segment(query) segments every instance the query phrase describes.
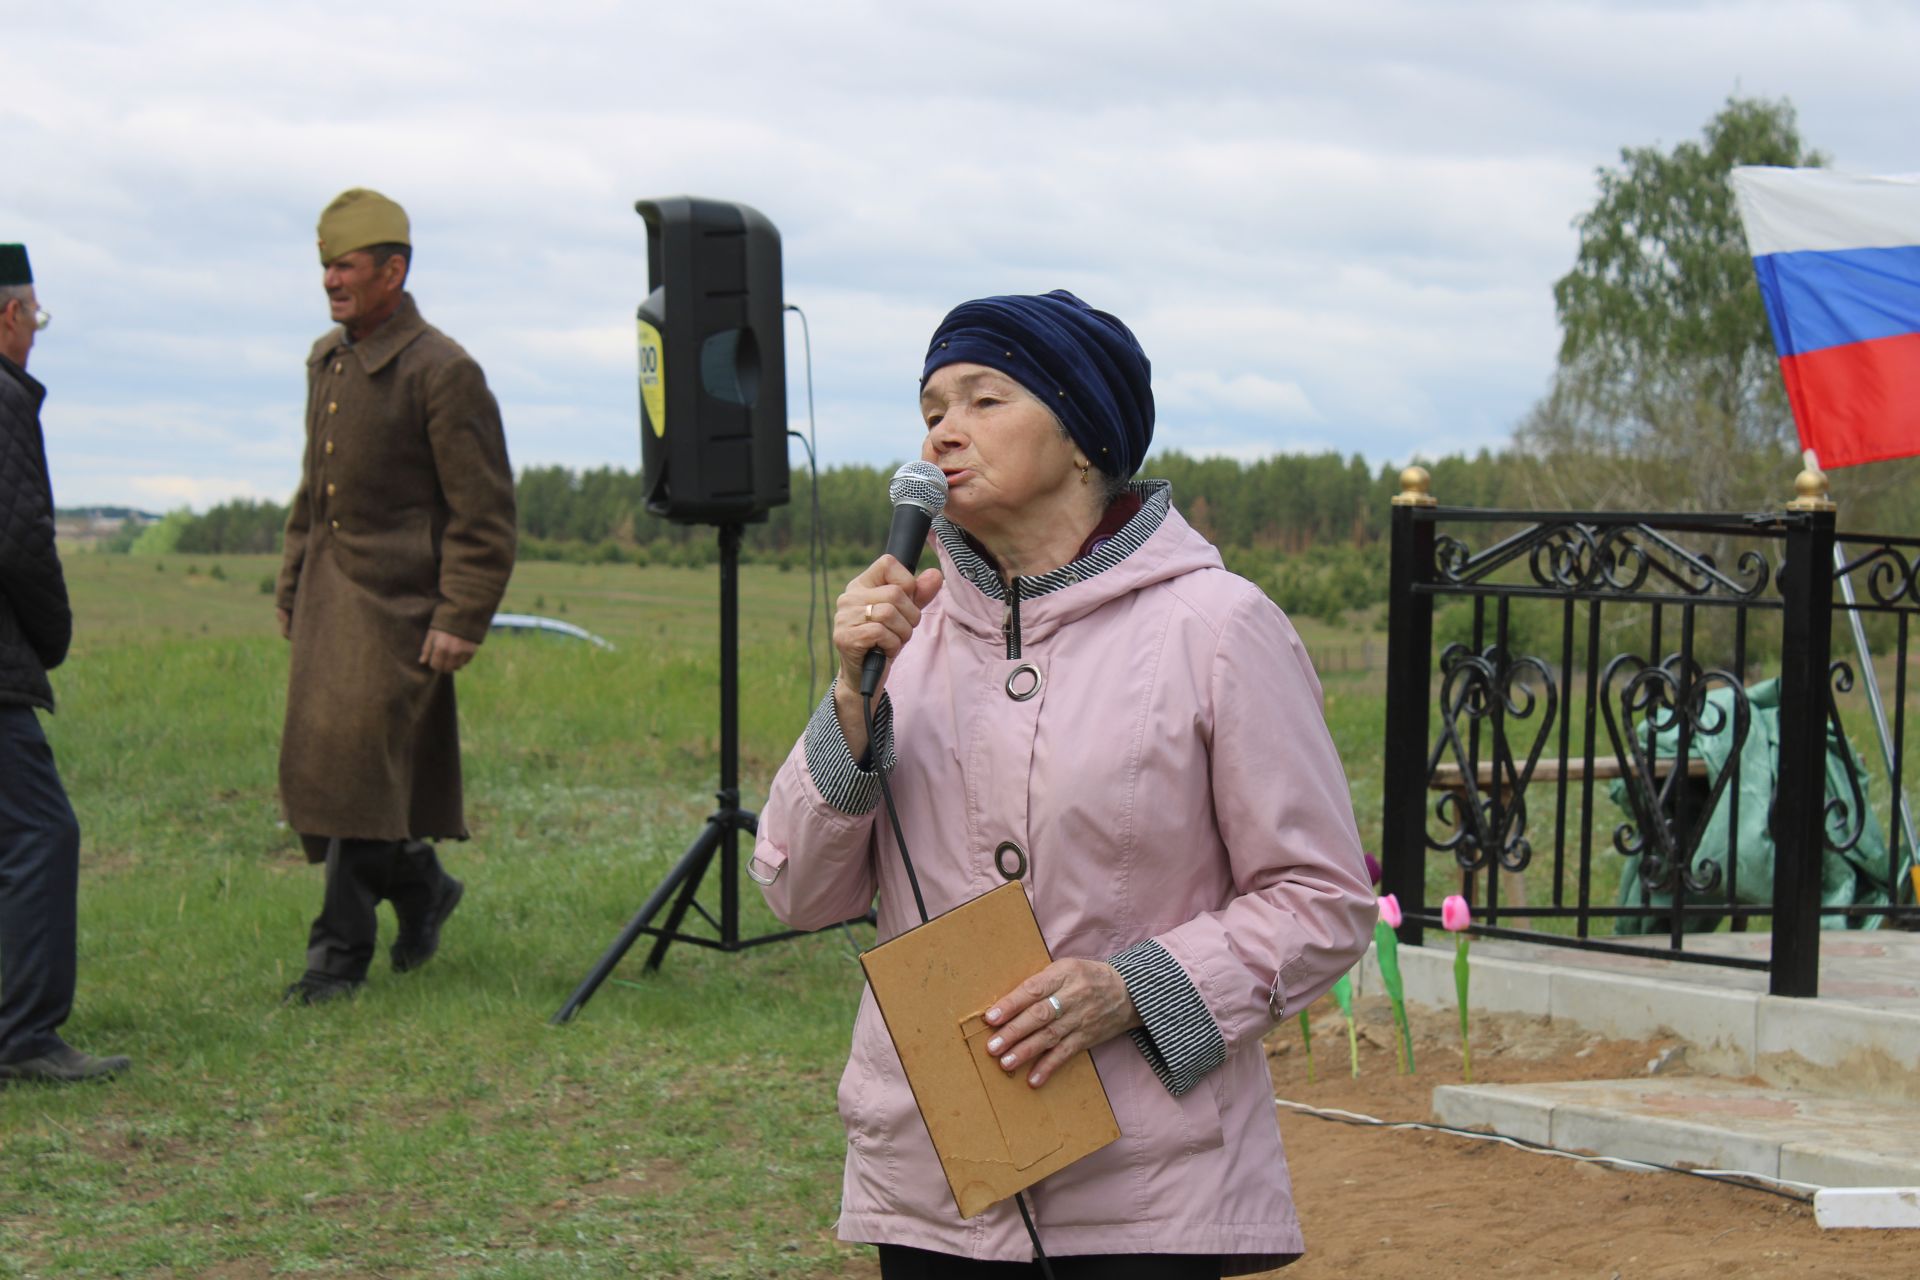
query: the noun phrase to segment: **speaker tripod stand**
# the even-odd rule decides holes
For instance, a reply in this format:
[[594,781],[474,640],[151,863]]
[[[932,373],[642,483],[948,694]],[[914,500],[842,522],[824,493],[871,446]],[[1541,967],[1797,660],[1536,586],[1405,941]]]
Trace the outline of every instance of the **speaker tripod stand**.
[[[738,776],[738,565],[742,528],[737,523],[719,526],[721,586],[721,777],[717,808],[687,849],[550,1022],[556,1025],[568,1022],[591,997],[641,935],[655,938],[644,969],[657,972],[670,945],[678,941],[731,953],[801,935],[805,931],[791,930],[742,939],[739,916],[739,836],[743,831],[751,837],[757,829],[757,814],[739,806]],[[717,852],[719,856],[720,904],[718,918],[698,902],[697,895]],[[719,934],[718,938],[680,931],[690,909],[698,913]],[[673,903],[663,926],[655,926],[652,921],[671,898]]]

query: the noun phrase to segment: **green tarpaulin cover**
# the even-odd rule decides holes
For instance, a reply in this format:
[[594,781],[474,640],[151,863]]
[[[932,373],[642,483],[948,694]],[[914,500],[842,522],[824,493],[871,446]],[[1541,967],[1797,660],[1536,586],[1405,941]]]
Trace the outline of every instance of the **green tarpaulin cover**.
[[[1694,879],[1703,879],[1705,864],[1717,864],[1722,872],[1718,887],[1708,894],[1687,893],[1689,905],[1726,901],[1734,792],[1738,789],[1737,890],[1741,904],[1772,904],[1775,846],[1768,824],[1778,765],[1779,681],[1770,680],[1747,689],[1751,723],[1736,769],[1710,815],[1693,856]],[[1823,849],[1820,901],[1824,907],[1886,904],[1887,845],[1872,805],[1872,776],[1851,746],[1828,726],[1826,764],[1827,823],[1830,841],[1843,843],[1856,827],[1854,788],[1848,777],[1849,760],[1865,804],[1865,828],[1857,842],[1843,853]],[[1733,689],[1710,690],[1706,700],[1719,711],[1717,732],[1693,734],[1689,754],[1707,762],[1709,788],[1725,769],[1734,747]],[[1643,900],[1638,855],[1625,859],[1617,902],[1621,906],[1640,905]],[[1668,924],[1656,918],[1616,917],[1616,934],[1665,932]],[[1822,928],[1877,928],[1882,917],[1822,914]],[[1668,758],[1678,754],[1678,726],[1655,735],[1654,755]],[[1686,932],[1712,931],[1719,920],[1703,915],[1685,921]],[[1624,778],[1611,784],[1612,798],[1631,814]],[[1655,892],[1645,900],[1655,907],[1671,905],[1672,894]],[[1904,850],[1900,877],[1906,876],[1912,850]]]

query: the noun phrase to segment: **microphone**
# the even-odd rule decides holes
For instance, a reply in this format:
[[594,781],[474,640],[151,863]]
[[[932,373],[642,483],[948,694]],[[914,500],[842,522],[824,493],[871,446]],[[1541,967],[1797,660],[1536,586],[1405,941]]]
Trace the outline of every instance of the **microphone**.
[[[889,483],[889,498],[894,507],[885,550],[913,574],[929,533],[933,518],[942,511],[949,495],[945,474],[936,466],[921,459],[902,464]],[[870,650],[863,661],[860,691],[863,697],[871,697],[877,689],[887,656],[878,646]]]

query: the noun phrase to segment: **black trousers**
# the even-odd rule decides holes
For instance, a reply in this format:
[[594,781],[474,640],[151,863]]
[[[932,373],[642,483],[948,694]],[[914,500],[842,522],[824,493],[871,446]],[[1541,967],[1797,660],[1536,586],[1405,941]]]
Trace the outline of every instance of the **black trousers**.
[[401,917],[416,917],[426,912],[445,873],[432,846],[418,841],[377,841],[340,838],[329,841],[325,867],[325,884],[322,909],[311,925],[306,965],[308,974],[353,983],[365,978],[377,943],[379,902],[391,900]]
[[[1219,1280],[1222,1266],[1221,1259],[1211,1256],[1155,1254],[1065,1256],[1048,1258],[1055,1280]],[[882,1280],[1041,1280],[1043,1273],[1038,1262],[984,1262],[894,1245],[880,1245],[879,1252]]]
[[44,734],[32,707],[0,705],[0,1064],[44,1055],[64,1043],[57,1032],[71,1011],[76,982],[77,900],[80,831]]

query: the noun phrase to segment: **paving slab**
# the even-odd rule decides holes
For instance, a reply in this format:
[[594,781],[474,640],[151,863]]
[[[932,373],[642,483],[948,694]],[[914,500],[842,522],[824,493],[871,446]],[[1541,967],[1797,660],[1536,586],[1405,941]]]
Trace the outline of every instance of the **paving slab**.
[[1829,1186],[1920,1186],[1920,1106],[1826,1096],[1703,1075],[1625,1080],[1509,1085],[1451,1085],[1434,1090],[1434,1114],[1441,1123],[1487,1130],[1556,1147],[1655,1163],[1740,1170]]

